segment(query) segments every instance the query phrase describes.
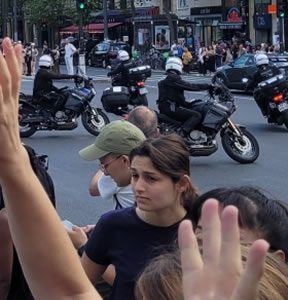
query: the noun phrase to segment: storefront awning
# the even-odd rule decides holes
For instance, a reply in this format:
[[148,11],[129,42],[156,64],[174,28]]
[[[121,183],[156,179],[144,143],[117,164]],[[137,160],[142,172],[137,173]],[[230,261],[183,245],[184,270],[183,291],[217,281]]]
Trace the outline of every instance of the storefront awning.
[[244,25],[243,21],[239,22],[231,22],[225,21],[227,22],[223,21],[225,22],[218,22],[218,25],[220,29],[231,29],[229,30],[238,29],[242,29],[243,23]]
[[[94,23],[96,24],[91,24],[84,26],[83,27],[83,31],[90,33],[103,33],[104,29],[104,24],[102,23]],[[63,33],[74,33],[79,31],[79,27],[74,25],[61,29],[60,32]],[[112,28],[118,26],[122,24],[121,22],[115,22],[113,23],[108,23],[108,28]]]

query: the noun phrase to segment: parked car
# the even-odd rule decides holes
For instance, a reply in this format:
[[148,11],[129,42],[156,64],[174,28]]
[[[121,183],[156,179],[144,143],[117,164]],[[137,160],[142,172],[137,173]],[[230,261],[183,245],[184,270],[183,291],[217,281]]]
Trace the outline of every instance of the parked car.
[[[234,89],[245,90],[246,83],[241,80],[244,78],[250,78],[255,73],[257,69],[255,59],[256,54],[245,54],[238,58],[233,62],[231,64],[219,67],[216,71],[215,75],[219,79],[229,88]],[[276,55],[267,55],[271,64],[275,64],[281,71],[284,75],[288,77],[288,56]]]
[[126,50],[130,55],[130,46],[124,42],[103,41],[95,46],[90,52],[88,55],[87,60],[87,65],[92,66],[101,66],[104,68],[111,64],[112,59],[116,58],[119,50]]

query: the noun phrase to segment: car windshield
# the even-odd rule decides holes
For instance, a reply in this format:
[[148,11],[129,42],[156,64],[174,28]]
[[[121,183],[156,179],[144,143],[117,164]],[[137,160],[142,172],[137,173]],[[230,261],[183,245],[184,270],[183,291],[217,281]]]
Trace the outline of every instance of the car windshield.
[[95,47],[95,51],[104,51],[108,50],[108,45],[106,44],[99,44]]
[[236,67],[242,67],[246,65],[249,65],[254,63],[253,57],[248,56],[244,56],[244,55],[240,57],[234,61],[233,66]]
[[114,51],[124,50],[127,46],[124,44],[120,44],[116,45],[113,45],[111,46],[111,50]]

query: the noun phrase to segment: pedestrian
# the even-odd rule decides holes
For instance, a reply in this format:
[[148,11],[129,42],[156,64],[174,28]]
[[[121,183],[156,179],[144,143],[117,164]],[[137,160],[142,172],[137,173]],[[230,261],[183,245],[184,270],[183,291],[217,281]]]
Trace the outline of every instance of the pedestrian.
[[42,48],[41,56],[46,54],[49,55],[50,55],[50,50],[48,46],[48,44],[46,40],[44,40]]
[[208,59],[207,57],[207,70],[208,70],[210,75],[214,73],[215,71],[215,52],[212,46],[208,46],[207,55]]
[[31,51],[32,55],[31,66],[31,70],[33,77],[35,74],[35,70],[37,58],[39,53],[36,47],[35,48],[35,43],[31,43]]
[[75,54],[76,50],[75,46],[71,43],[70,44],[69,39],[66,39],[65,42],[66,43],[65,48],[65,61],[67,69],[68,75],[72,75],[74,74],[73,61],[73,55]]
[[228,65],[232,63],[233,61],[233,57],[229,46],[227,46],[225,50],[225,57],[223,59],[223,63],[224,65]]
[[[182,139],[176,135],[167,135],[145,141],[130,152],[130,168],[132,176],[131,184],[136,200],[137,206],[109,212],[101,217],[94,229],[85,247],[85,252],[81,259],[83,266],[92,282],[96,282],[103,273],[109,264],[114,263],[117,275],[114,281],[111,299],[134,299],[134,284],[136,279],[150,259],[165,251],[170,251],[174,248],[179,222],[185,218],[189,218],[190,213],[189,208],[197,194],[197,190],[192,184],[189,177],[189,153]],[[90,155],[96,154],[99,150],[93,145],[89,149]]]
[[244,44],[240,44],[238,50],[237,56],[238,58],[245,54],[246,54],[246,50],[243,45]]
[[53,65],[52,70],[55,74],[60,74],[60,54],[59,47],[56,43],[55,47],[56,48],[52,50],[51,53],[53,61]]
[[208,53],[207,52],[207,48],[203,46],[201,48],[200,46],[198,59],[199,65],[199,74],[205,76],[207,72],[207,57]]
[[177,56],[178,54],[177,44],[175,40],[174,40],[171,47],[170,51],[171,51],[172,56]]
[[222,59],[223,49],[224,48],[220,47],[219,43],[216,43],[215,48],[215,60],[216,68],[220,67],[222,64]]
[[189,74],[190,70],[190,64],[192,60],[192,56],[190,52],[189,52],[187,47],[184,47],[184,51],[182,56],[183,66],[183,71],[188,74]]
[[177,55],[181,60],[182,58],[182,57],[184,50],[184,41],[182,41],[178,43],[177,50],[178,51]]

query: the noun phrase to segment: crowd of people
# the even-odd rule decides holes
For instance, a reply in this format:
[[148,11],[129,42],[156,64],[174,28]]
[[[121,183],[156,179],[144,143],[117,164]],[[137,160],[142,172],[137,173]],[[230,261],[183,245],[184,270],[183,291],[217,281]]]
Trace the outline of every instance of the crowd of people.
[[[288,270],[287,266],[288,246],[286,227],[288,220],[288,209],[285,203],[253,187],[221,188],[202,194],[190,179],[190,169],[189,152],[182,138],[176,134],[160,135],[157,129],[157,117],[154,111],[140,106],[131,111],[127,120],[114,121],[105,126],[92,144],[79,151],[80,157],[85,160],[100,162],[99,168],[91,180],[89,190],[91,195],[102,197],[113,202],[113,209],[102,216],[96,224],[65,229],[43,186],[37,177],[19,137],[18,114],[18,102],[23,64],[22,46],[18,44],[14,47],[8,38],[3,41],[4,57],[0,52],[0,179],[5,205],[5,216],[0,210],[0,220],[11,238],[30,290],[35,299],[101,299],[94,287],[102,276],[112,287],[111,299],[172,299],[196,299],[203,300],[212,299],[251,300],[286,299],[288,294]],[[0,279],[0,291],[5,298],[12,289],[22,289],[10,281],[8,269],[6,281]],[[2,241],[0,247],[0,260],[5,261],[5,253],[1,251]],[[21,299],[31,299],[22,294]],[[3,237],[0,229],[0,242]]]

